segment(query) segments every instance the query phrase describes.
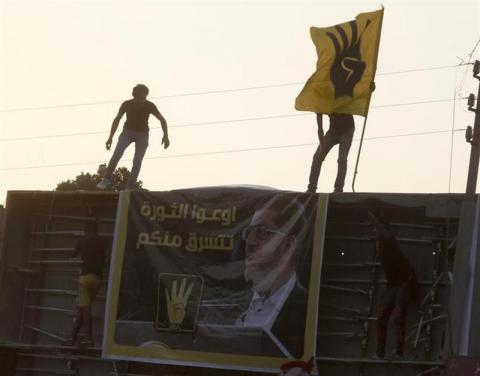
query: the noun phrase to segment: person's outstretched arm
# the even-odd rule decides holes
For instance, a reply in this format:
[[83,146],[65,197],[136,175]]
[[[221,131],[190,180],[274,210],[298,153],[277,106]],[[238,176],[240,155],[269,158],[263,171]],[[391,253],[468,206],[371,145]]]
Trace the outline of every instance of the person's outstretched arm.
[[106,142],[106,150],[110,150],[112,142],[113,137],[118,127],[120,121],[122,117],[126,111],[123,104],[122,105],[112,123],[109,137]]
[[169,147],[170,143],[168,135],[168,129],[166,120],[158,110],[159,109],[155,109],[155,111],[151,113],[160,121],[163,132],[162,144],[164,144],[164,149],[166,149]]

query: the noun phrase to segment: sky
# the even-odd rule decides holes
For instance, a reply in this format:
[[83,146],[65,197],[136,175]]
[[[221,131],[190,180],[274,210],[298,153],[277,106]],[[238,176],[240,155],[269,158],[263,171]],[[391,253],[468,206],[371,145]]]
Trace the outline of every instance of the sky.
[[[123,101],[131,98],[131,88],[140,82],[150,87],[150,98],[167,120],[171,145],[166,151],[161,144],[162,134],[159,122],[153,116],[150,120],[150,142],[139,177],[147,190],[158,191],[205,186],[232,185],[260,185],[295,191],[306,191],[312,156],[318,143],[315,114],[294,110],[295,98],[315,69],[316,53],[308,31],[311,26],[324,27],[352,20],[358,13],[378,10],[381,3],[368,1],[209,1],[0,1],[0,204],[4,204],[7,190],[54,190],[57,184],[84,172],[94,173],[100,163],[107,163],[112,153],[104,147],[114,117]],[[355,185],[355,192],[399,192],[440,193],[465,191],[470,151],[463,129],[474,122],[474,113],[467,110],[466,98],[470,92],[477,94],[479,80],[472,77],[472,65],[465,64],[480,58],[480,1],[402,1],[382,1],[385,9],[376,78]],[[318,192],[332,192],[336,173],[338,152],[336,147],[328,154],[321,173]],[[356,130],[350,154],[345,190],[350,193],[364,117],[355,116]],[[118,165],[130,168],[134,149],[132,144]],[[114,138],[114,145],[120,132],[120,127]]]

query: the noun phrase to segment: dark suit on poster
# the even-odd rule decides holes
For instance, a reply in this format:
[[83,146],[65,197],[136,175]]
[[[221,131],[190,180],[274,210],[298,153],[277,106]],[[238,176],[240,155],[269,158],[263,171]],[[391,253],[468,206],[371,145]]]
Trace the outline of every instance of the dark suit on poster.
[[299,358],[303,355],[304,349],[306,319],[308,300],[308,292],[297,280],[293,290],[288,297],[280,311],[271,329],[272,334],[274,335],[295,358]]

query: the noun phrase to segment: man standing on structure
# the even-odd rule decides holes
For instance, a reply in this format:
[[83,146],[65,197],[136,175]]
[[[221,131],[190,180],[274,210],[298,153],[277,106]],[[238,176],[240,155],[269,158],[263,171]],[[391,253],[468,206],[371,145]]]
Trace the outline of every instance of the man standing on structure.
[[91,310],[92,302],[95,298],[101,286],[102,279],[105,261],[105,252],[107,248],[107,240],[98,235],[97,222],[94,220],[87,223],[85,230],[85,235],[77,244],[72,257],[80,256],[83,262],[78,287],[78,296],[77,315],[75,319],[70,337],[63,344],[72,346],[78,341],[77,336],[83,325],[85,334],[79,344],[86,347],[93,347],[92,326],[92,315]]
[[127,147],[133,142],[135,143],[135,152],[131,172],[127,184],[126,189],[131,190],[135,189],[143,158],[148,146],[149,134],[148,119],[150,114],[154,115],[160,122],[163,132],[163,136],[162,143],[165,149],[169,147],[169,140],[166,120],[159,111],[154,103],[147,100],[149,89],[144,84],[138,84],[133,88],[132,93],[133,99],[123,102],[116,116],[113,121],[109,137],[106,143],[106,149],[110,150],[112,139],[124,114],[126,113],[126,121],[122,132],[119,137],[115,150],[108,164],[104,178],[97,184],[97,188],[101,189],[105,189],[111,184],[113,173],[119,161]]
[[315,193],[316,191],[321,168],[324,159],[333,146],[339,144],[338,167],[337,175],[334,187],[334,192],[343,192],[347,168],[347,160],[353,137],[355,127],[353,115],[347,114],[338,114],[334,113],[329,115],[330,121],[330,128],[324,136],[323,123],[323,115],[316,112],[318,131],[319,145],[313,157],[309,179],[309,183],[307,192]]
[[[349,151],[352,143],[355,127],[353,115],[340,113],[333,113],[329,115],[330,125],[329,129],[324,135],[323,124],[323,115],[320,113],[316,113],[317,129],[319,141],[319,145],[313,157],[309,178],[309,182],[307,192],[314,193],[316,192],[319,177],[322,164],[329,151],[336,145],[339,144],[338,165],[337,175],[334,186],[334,192],[343,192],[347,168],[347,163]],[[375,89],[375,83],[373,81],[370,86],[372,93]]]
[[377,254],[377,258],[382,265],[387,283],[387,288],[382,297],[379,313],[377,319],[377,337],[376,358],[385,358],[385,349],[388,327],[388,322],[392,314],[395,327],[395,350],[393,354],[393,359],[398,360],[403,358],[405,338],[405,330],[407,311],[409,300],[415,301],[418,297],[418,284],[415,271],[408,259],[404,256],[399,247],[396,239],[392,234],[387,223],[380,220],[369,210],[368,213],[373,226],[374,235],[376,239]]

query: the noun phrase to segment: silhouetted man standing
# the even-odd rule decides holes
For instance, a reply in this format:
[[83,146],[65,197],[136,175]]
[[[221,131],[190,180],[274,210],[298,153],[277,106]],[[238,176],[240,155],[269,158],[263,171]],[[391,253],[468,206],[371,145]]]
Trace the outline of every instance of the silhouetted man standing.
[[107,167],[104,178],[97,184],[97,188],[102,189],[106,189],[112,180],[113,173],[117,165],[125,150],[132,142],[135,143],[135,152],[131,172],[125,189],[130,190],[135,189],[136,184],[145,152],[148,146],[149,136],[148,118],[151,113],[160,121],[163,132],[163,136],[162,143],[165,149],[169,147],[169,140],[166,120],[158,110],[155,104],[147,100],[149,90],[144,84],[138,84],[133,88],[132,93],[133,99],[123,102],[112,124],[110,134],[106,144],[106,149],[110,150],[112,139],[122,117],[126,112],[126,121],[122,132],[119,137],[116,147]]

